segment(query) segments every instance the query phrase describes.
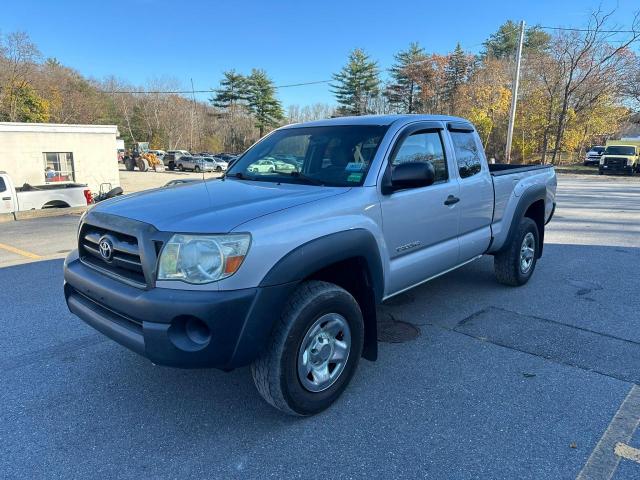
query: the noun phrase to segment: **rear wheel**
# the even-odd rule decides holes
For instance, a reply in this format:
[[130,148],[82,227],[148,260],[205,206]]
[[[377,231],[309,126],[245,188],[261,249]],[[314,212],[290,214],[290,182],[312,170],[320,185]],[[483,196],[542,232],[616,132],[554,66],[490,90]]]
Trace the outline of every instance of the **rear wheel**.
[[183,172],[184,170],[184,168],[182,164],[179,164],[177,168],[178,168],[179,171]]
[[200,173],[200,167],[196,165],[194,168],[194,172],[198,173],[199,171]]
[[216,172],[218,172],[218,173],[222,171],[222,167],[221,166],[217,166],[216,168]]
[[172,160],[170,163],[169,161],[168,167],[170,171],[174,171],[175,169],[175,164]]
[[539,249],[539,232],[536,224],[531,218],[523,217],[511,242],[504,251],[499,253],[494,256],[494,268],[497,279],[499,282],[506,285],[517,286],[523,285],[528,282],[535,268]]
[[252,364],[252,373],[255,385],[263,398],[275,408],[292,415],[312,415],[329,407],[342,393],[350,381],[356,369],[362,352],[364,333],[362,313],[356,300],[345,290],[334,284],[318,281],[311,281],[302,284],[292,295],[271,335],[266,352]]
[[136,163],[134,159],[130,157],[128,157],[124,159],[124,164],[127,171],[132,171],[135,169]]

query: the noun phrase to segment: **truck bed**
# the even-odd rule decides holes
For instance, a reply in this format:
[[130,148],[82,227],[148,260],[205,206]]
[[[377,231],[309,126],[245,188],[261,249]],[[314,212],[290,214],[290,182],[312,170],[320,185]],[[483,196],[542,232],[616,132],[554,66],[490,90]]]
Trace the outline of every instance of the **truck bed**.
[[550,168],[554,165],[527,165],[509,164],[499,163],[497,164],[488,164],[489,170],[492,176],[499,176],[512,174],[525,172],[529,171]]

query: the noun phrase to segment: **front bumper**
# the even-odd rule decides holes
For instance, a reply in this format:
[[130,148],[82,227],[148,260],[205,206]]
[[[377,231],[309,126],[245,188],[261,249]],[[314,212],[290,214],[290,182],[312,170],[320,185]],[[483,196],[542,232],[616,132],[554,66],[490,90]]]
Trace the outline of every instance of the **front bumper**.
[[590,165],[599,165],[600,161],[600,159],[598,158],[585,158],[583,163],[585,166]]
[[633,172],[634,167],[631,165],[608,165],[599,165],[599,171],[602,173],[608,172],[617,173],[629,173]]
[[284,303],[295,285],[291,284],[229,291],[178,290],[161,288],[141,289],[125,284],[102,274],[81,262],[75,250],[65,259],[64,274],[64,293],[69,310],[98,331],[157,364],[185,368],[211,367],[229,369],[251,363],[266,345],[273,323],[278,317]]

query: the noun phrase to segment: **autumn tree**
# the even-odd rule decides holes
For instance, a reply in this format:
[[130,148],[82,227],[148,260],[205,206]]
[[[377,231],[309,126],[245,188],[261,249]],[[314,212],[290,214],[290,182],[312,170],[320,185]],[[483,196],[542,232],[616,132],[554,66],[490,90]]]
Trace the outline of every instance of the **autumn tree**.
[[361,115],[371,113],[370,103],[373,98],[378,95],[380,82],[377,62],[373,61],[362,49],[355,49],[350,54],[347,64],[337,73],[333,75],[334,83],[330,85],[333,92],[340,107],[339,110],[341,114]]
[[592,13],[589,23],[584,31],[561,32],[554,41],[550,54],[556,77],[553,95],[558,97],[549,100],[557,102],[558,109],[554,135],[552,161],[555,163],[562,146],[564,135],[571,115],[578,115],[598,102],[603,96],[621,92],[621,72],[626,71],[626,62],[629,57],[625,54],[627,47],[640,38],[640,12],[636,13],[629,28],[630,33],[622,43],[614,45],[609,41],[613,35],[607,27],[613,12],[605,13],[599,10]]

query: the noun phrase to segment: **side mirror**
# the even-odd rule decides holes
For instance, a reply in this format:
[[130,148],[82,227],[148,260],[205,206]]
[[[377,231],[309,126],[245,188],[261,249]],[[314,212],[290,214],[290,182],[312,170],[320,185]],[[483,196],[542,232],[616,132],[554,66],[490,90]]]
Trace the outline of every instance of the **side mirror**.
[[435,180],[435,170],[431,162],[406,162],[392,167],[391,176],[383,183],[382,194],[389,194],[401,189],[416,188],[428,186],[433,184]]

